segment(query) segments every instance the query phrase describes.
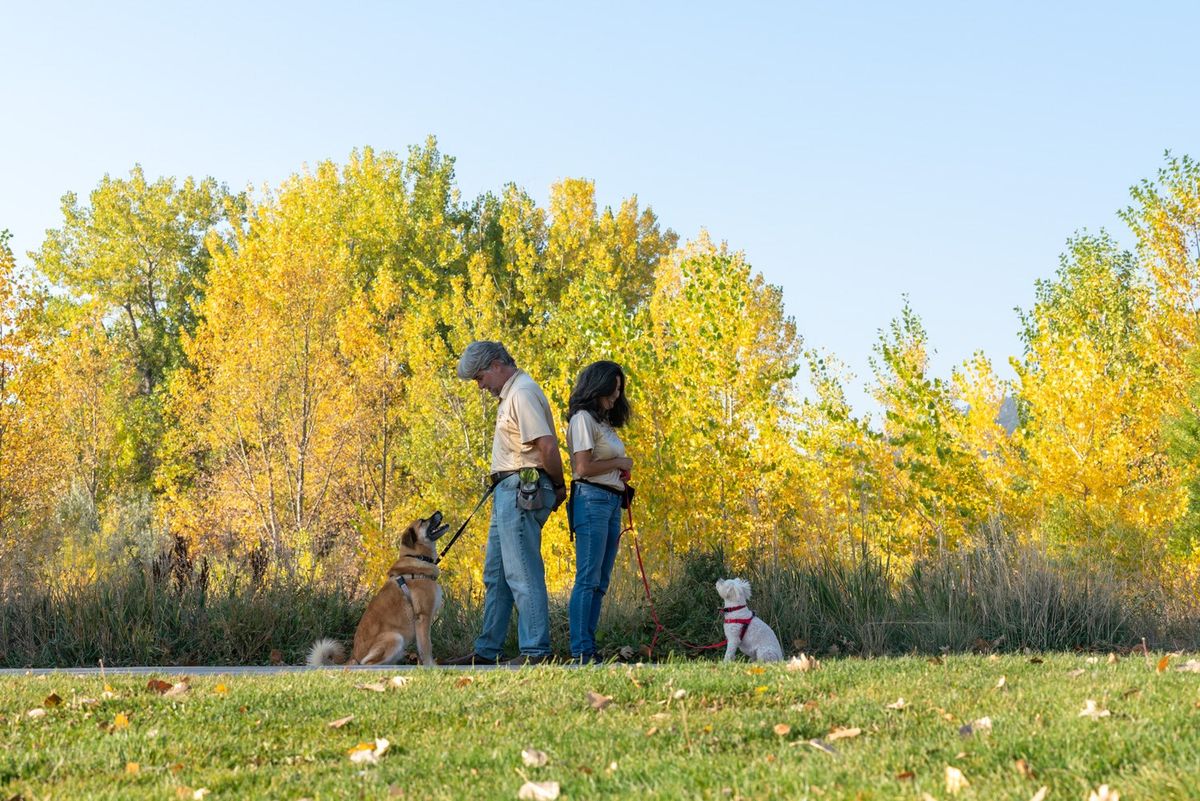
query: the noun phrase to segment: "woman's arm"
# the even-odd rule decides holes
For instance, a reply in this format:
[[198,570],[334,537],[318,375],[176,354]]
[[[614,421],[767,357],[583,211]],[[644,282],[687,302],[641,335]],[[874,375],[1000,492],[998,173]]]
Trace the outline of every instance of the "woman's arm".
[[583,479],[599,475],[614,470],[632,471],[632,459],[628,457],[617,457],[600,460],[593,459],[593,450],[582,450],[572,454],[572,473],[574,478]]

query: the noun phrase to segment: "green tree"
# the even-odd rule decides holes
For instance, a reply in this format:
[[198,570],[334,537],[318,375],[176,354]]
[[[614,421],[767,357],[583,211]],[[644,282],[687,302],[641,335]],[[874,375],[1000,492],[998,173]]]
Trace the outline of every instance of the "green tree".
[[202,295],[210,258],[205,242],[206,236],[226,219],[227,193],[211,179],[187,179],[178,185],[172,177],[149,182],[139,165],[124,179],[105,176],[83,205],[73,192],[62,198],[63,227],[49,231],[41,250],[33,255],[35,266],[45,277],[67,293],[82,318],[102,318],[134,369],[137,381],[133,395],[125,406],[123,428],[130,438],[126,469],[133,484],[148,486],[162,432],[159,391],[169,373],[183,363],[182,336],[196,328],[195,309]]

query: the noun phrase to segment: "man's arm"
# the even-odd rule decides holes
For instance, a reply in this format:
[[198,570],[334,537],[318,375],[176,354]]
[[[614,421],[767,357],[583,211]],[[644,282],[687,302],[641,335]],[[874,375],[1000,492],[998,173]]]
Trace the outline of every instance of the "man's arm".
[[555,491],[556,501],[552,511],[557,509],[565,500],[567,495],[563,473],[563,467],[556,437],[552,434],[537,438],[532,443],[541,455],[544,468],[549,476]]

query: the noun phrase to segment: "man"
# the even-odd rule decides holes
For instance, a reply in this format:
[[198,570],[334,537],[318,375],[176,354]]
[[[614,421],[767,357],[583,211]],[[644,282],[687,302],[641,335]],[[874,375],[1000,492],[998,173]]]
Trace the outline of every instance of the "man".
[[[499,399],[491,462],[494,497],[483,572],[485,595],[482,629],[471,654],[444,662],[448,664],[496,663],[500,658],[514,602],[518,613],[519,656],[503,664],[515,665],[538,664],[551,660],[547,594],[541,550],[541,531],[548,517],[567,497],[551,408],[543,392],[528,374],[521,370],[500,342],[474,341],[464,350],[457,367],[458,378],[473,381]],[[528,468],[537,469],[537,490],[517,503],[521,482],[520,471]]]

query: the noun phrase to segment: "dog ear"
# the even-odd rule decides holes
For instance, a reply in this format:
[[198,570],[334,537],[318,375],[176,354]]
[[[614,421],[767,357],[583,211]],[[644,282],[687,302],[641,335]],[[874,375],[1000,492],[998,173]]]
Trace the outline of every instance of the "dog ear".
[[402,535],[401,540],[402,547],[412,548],[416,546],[418,538],[414,526],[410,525],[406,529]]

